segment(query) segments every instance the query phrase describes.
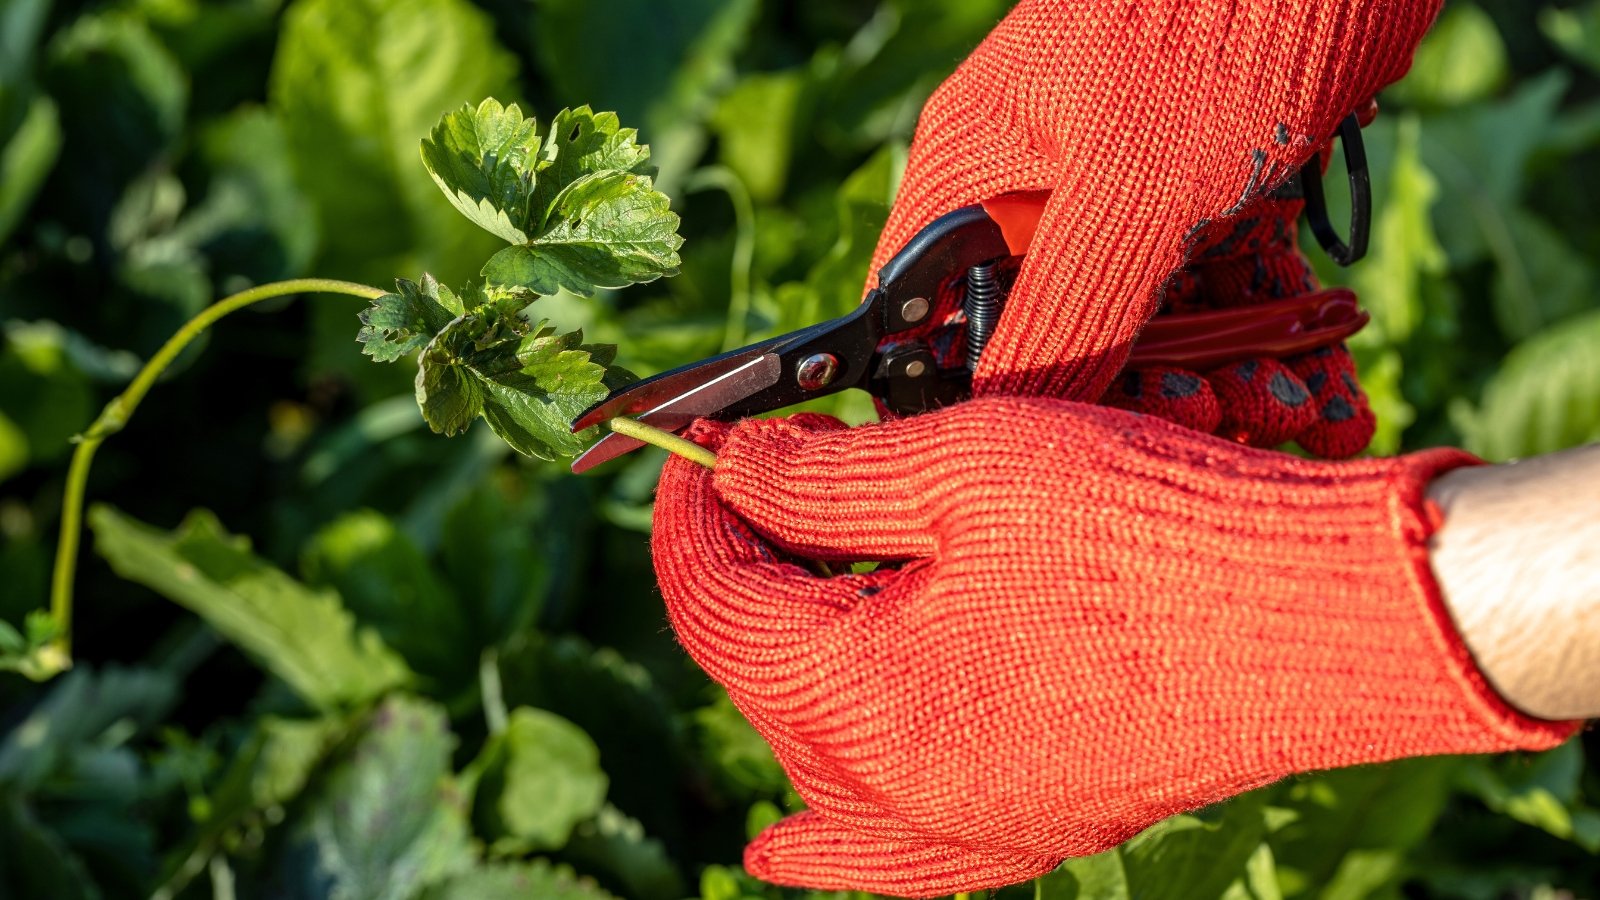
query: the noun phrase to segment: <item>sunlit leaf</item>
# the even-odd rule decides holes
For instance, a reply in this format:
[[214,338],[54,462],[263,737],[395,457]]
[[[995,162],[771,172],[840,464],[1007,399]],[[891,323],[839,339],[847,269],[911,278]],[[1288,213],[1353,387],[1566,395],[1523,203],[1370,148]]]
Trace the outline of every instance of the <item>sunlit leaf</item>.
[[537,235],[548,228],[558,200],[572,184],[587,175],[600,172],[617,172],[653,176],[649,146],[637,144],[637,130],[621,127],[619,116],[613,112],[596,113],[586,106],[561,110],[554,118],[539,150],[540,165],[538,179],[529,202],[528,230]]
[[474,108],[469,104],[444,116],[421,145],[422,159],[431,176],[452,203],[462,214],[485,230],[510,243],[522,243],[528,239],[530,197],[535,187],[534,169],[540,144],[534,119],[524,117],[516,103],[505,107],[490,97]]
[[584,296],[602,288],[619,288],[676,274],[679,263],[677,251],[683,240],[677,233],[679,217],[670,211],[668,197],[654,189],[648,177],[623,172],[603,171],[583,176],[554,199],[546,227],[528,242],[500,250],[484,267],[481,273],[493,287],[522,288],[537,294],[553,294],[564,289]]
[[1358,900],[1396,883],[1402,873],[1406,852],[1425,838],[1444,809],[1451,777],[1460,761],[1454,758],[1426,758],[1340,770],[1298,780],[1278,802],[1297,816],[1269,837],[1285,895],[1295,896],[1312,889],[1324,900]]

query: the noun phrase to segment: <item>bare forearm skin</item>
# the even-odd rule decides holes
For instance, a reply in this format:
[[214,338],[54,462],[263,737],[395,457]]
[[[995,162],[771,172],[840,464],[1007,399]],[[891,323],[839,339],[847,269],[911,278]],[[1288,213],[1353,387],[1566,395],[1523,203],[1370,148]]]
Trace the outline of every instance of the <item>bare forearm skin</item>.
[[1430,559],[1445,601],[1467,645],[1487,679],[1509,703],[1532,716],[1548,719],[1600,718],[1600,443],[1508,464],[1457,469],[1433,481],[1427,492],[1443,513],[1443,524],[1429,543]]

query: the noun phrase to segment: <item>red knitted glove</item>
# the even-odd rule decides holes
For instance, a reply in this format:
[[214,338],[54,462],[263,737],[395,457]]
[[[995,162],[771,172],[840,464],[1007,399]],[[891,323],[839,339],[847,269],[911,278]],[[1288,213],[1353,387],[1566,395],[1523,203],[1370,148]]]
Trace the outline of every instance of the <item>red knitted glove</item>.
[[[740,422],[727,433],[714,474],[675,458],[661,477],[652,547],[668,613],[681,642],[772,745],[809,809],[768,829],[746,850],[746,869],[774,883],[922,896],[1009,884],[1046,872],[1065,857],[1106,850],[1160,819],[1299,772],[1419,755],[1554,747],[1575,727],[1523,718],[1495,695],[1475,668],[1443,609],[1424,550],[1431,524],[1422,489],[1436,473],[1474,461],[1460,450],[1330,464],[1253,449],[1125,411],[1047,399],[992,398],[892,422],[845,430],[807,418]],[[817,578],[788,556],[906,561],[870,574]]]
[[[1258,447],[1273,447],[1294,439],[1309,451],[1325,458],[1348,458],[1367,448],[1376,420],[1357,381],[1349,351],[1342,345],[1280,359],[1263,357],[1236,362],[1203,374],[1168,367],[1125,371],[1101,398],[1101,403],[1157,416]],[[1289,193],[1291,184],[1246,206],[1237,216],[1208,226],[1197,240],[1188,263],[1168,280],[1160,313],[1184,313],[1247,306],[1316,291],[1316,279],[1297,245],[1298,219],[1304,204],[1298,193]]]
[[917,231],[942,213],[1010,191],[1048,189],[1054,191],[1001,321],[975,373],[974,394],[1043,395],[1095,401],[1121,369],[1135,335],[1157,309],[1168,277],[1182,266],[1192,241],[1208,223],[1233,215],[1286,179],[1335,133],[1338,122],[1407,70],[1413,50],[1437,11],[1439,0],[1142,0],[1136,3],[1095,0],[1022,0],[933,96],[922,112],[900,193],[877,249],[874,272]]

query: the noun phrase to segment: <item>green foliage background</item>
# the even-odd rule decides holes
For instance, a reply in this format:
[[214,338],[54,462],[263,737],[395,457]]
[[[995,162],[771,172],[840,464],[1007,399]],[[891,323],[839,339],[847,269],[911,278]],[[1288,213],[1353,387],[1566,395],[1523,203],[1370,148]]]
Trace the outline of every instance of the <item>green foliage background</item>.
[[[128,429],[107,443],[91,481],[93,549],[80,566],[79,667],[48,684],[0,679],[0,897],[732,898],[802,896],[753,883],[736,866],[744,838],[798,803],[764,745],[671,641],[654,590],[643,538],[659,456],[645,454],[590,479],[514,456],[481,425],[450,441],[423,428],[404,368],[369,365],[353,340],[359,300],[324,296],[240,314],[185,357]],[[564,105],[614,109],[650,143],[685,233],[682,276],[590,301],[546,297],[542,314],[623,349],[619,362],[641,375],[838,313],[853,306],[922,100],[1008,6],[1003,0],[479,0],[0,0],[0,619],[15,627],[44,600],[69,442],[176,326],[222,293],[303,273],[388,284],[397,273],[462,283],[497,244],[454,211],[423,171],[416,146],[443,112],[491,94],[547,117]],[[1381,419],[1380,452],[1452,442],[1499,460],[1600,437],[1600,2],[1453,4],[1368,134],[1379,208],[1373,256],[1347,274],[1376,316],[1357,347]],[[1159,826],[1117,851],[1077,862],[1004,898],[1595,897],[1600,879],[1600,748],[1592,733],[1539,757],[1429,759],[1297,779]],[[865,404],[845,398],[833,410],[860,419]]]

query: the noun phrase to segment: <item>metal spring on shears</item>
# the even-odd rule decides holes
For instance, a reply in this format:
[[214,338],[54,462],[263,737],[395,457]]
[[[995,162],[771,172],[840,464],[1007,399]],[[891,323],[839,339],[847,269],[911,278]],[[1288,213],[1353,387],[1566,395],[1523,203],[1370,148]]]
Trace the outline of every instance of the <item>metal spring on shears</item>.
[[981,355],[999,319],[1005,299],[995,263],[990,262],[968,267],[963,307],[967,321],[967,344],[966,365],[969,371],[975,370]]

